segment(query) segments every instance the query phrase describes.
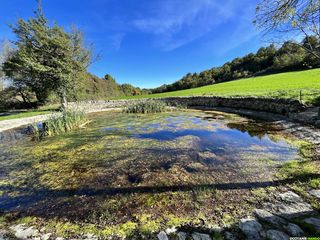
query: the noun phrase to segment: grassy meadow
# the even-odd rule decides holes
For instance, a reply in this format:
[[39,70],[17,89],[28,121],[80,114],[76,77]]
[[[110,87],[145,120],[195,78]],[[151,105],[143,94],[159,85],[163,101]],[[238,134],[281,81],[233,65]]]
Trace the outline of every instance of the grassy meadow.
[[243,79],[217,84],[184,90],[147,95],[137,96],[127,98],[156,98],[165,97],[188,96],[210,95],[221,96],[259,96],[299,99],[301,90],[302,92],[302,100],[308,103],[313,103],[319,100],[320,94],[320,69],[312,69],[314,70],[299,71],[262,76]]

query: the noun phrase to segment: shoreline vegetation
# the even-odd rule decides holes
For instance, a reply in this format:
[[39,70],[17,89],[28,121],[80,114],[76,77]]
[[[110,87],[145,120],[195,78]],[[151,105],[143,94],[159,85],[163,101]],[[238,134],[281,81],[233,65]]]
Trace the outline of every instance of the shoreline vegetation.
[[63,110],[63,111],[53,114],[48,119],[41,123],[36,123],[32,124],[32,128],[31,132],[35,140],[40,140],[47,136],[51,136],[58,135],[62,133],[68,132],[76,128],[81,128],[88,124],[89,122],[86,115],[83,111],[75,110]]
[[163,101],[150,100],[150,101],[134,103],[124,108],[124,112],[127,113],[147,114],[154,113],[159,113],[167,111],[169,107],[166,103],[162,102]]

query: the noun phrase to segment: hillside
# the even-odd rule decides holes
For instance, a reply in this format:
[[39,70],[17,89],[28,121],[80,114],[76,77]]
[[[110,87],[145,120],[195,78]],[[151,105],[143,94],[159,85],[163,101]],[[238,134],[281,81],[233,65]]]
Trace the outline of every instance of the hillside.
[[[89,73],[83,73],[78,75],[77,81],[73,88],[68,92],[67,97],[68,101],[75,101],[98,100],[109,98],[114,98],[126,96],[132,96],[146,94],[149,92],[129,84],[118,84],[114,78],[108,74],[101,78]],[[37,106],[36,98],[33,92],[29,90],[25,89],[20,89],[13,85],[3,90],[0,87],[0,112],[5,111],[9,109],[22,109]],[[58,96],[52,92],[45,105],[54,104],[59,102]],[[24,116],[26,114],[21,114]]]
[[79,76],[76,88],[74,90],[70,95],[69,98],[70,101],[75,100],[97,100],[107,98],[112,98],[124,96],[133,96],[137,95],[146,94],[147,92],[129,84],[118,84],[114,78],[110,75],[105,75],[102,79],[94,75],[89,73],[84,74]]
[[242,57],[238,57],[229,62],[227,62],[221,66],[206,70],[199,73],[189,73],[174,83],[166,85],[166,84],[151,90],[154,93],[159,93],[175,91],[188,89],[210,85],[216,83],[220,83],[240,79],[271,74],[305,70],[319,68],[320,66],[320,61],[302,48],[289,41],[284,43],[279,49],[272,44],[267,47],[262,47],[255,53],[248,54]]
[[137,96],[133,98],[155,98],[177,96],[213,95],[218,96],[259,96],[289,98],[294,98],[298,99],[300,94],[300,89],[302,92],[302,100],[309,102],[315,102],[320,97],[320,69],[314,69],[312,70],[300,71],[276,74],[258,77],[243,79],[196,88],[184,90],[147,95]]

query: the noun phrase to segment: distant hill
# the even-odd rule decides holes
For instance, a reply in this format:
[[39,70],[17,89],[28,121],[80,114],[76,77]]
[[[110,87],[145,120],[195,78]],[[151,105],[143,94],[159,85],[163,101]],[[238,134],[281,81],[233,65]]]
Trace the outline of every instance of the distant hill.
[[[236,58],[220,67],[215,67],[211,69],[203,71],[199,73],[189,73],[179,80],[169,85],[163,85],[157,88],[150,90],[154,93],[159,93],[194,88],[219,83],[255,76],[271,74],[275,73],[302,70],[320,67],[320,61],[312,55],[299,46],[298,46],[292,42],[286,42],[279,48],[275,47],[275,45],[270,45],[267,47],[260,48],[256,53],[252,53],[240,58]],[[309,42],[305,40],[302,42]]]
[[118,84],[112,76],[107,74],[104,78],[100,78],[90,73],[87,73],[79,77],[79,83],[71,94],[69,94],[69,100],[79,100],[77,101],[85,100],[92,100],[107,99],[125,96],[133,96],[145,94],[150,93],[147,91],[133,86],[129,84]]

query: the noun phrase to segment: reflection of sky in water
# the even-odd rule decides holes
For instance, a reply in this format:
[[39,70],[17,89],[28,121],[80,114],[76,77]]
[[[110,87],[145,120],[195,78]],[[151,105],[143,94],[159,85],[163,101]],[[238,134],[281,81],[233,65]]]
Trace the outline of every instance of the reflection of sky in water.
[[244,152],[252,152],[252,154],[261,155],[269,154],[270,159],[279,160],[284,160],[296,158],[297,154],[297,150],[282,140],[278,141],[271,140],[268,134],[262,134],[262,136],[252,136],[247,132],[235,129],[231,129],[226,126],[226,122],[218,121],[213,122],[199,117],[189,116],[177,116],[164,118],[161,123],[156,123],[146,124],[142,126],[137,126],[136,131],[133,135],[134,137],[142,139],[150,139],[160,141],[175,141],[182,137],[189,136],[197,137],[197,146],[199,146],[199,151],[210,151],[218,155],[228,155],[233,156],[238,153]]
[[[43,145],[44,150],[43,154],[38,150],[39,156],[30,155],[31,151],[21,152],[21,158],[17,157],[9,151],[16,142],[9,142],[7,147],[0,143],[0,178],[11,178],[20,184],[20,179],[27,178],[27,190],[44,186],[41,181],[48,176],[51,181],[46,183],[54,189],[55,179],[59,182],[61,177],[79,182],[81,187],[104,188],[106,183],[116,183],[119,187],[127,177],[129,182],[134,184],[145,181],[149,185],[152,181],[143,178],[144,174],[152,179],[154,173],[157,182],[160,174],[164,174],[162,170],[166,170],[165,183],[175,184],[175,179],[179,179],[179,183],[194,183],[192,179],[201,180],[200,175],[205,174],[204,181],[220,181],[225,182],[231,180],[235,182],[250,180],[253,175],[255,179],[263,180],[267,163],[255,160],[291,160],[297,158],[297,149],[287,144],[284,140],[274,141],[264,128],[258,130],[256,135],[254,131],[254,124],[249,126],[252,131],[248,131],[248,123],[241,124],[241,119],[234,118],[231,123],[239,123],[240,127],[229,125],[230,121],[220,114],[217,119],[203,112],[187,112],[153,115],[148,115],[141,117],[118,113],[111,115],[102,114],[94,119],[93,123],[88,125],[88,129],[80,129],[55,137],[47,137],[45,144],[48,144],[48,149]],[[40,191],[33,196],[24,195],[20,198],[15,199],[16,195],[0,194],[1,209],[10,209],[16,207],[27,207],[32,201],[39,202],[40,196],[49,199],[51,194],[56,194],[50,189],[48,193]],[[20,139],[23,134],[15,131],[0,134],[4,142]],[[27,174],[20,174],[20,169],[35,172],[30,182]],[[192,176],[186,180],[180,181],[180,175],[184,180],[185,172],[178,169],[185,169],[188,173],[192,173],[196,178]],[[74,189],[74,182],[63,181],[63,187]],[[39,167],[43,167],[44,178],[41,177],[41,169],[34,168],[34,160]],[[37,142],[29,142],[28,147],[33,147]],[[65,170],[58,174],[56,166]],[[17,173],[9,172],[15,168],[19,169]],[[70,178],[71,169],[76,174]],[[48,208],[40,206],[40,212]],[[63,138],[64,144],[58,144]],[[61,150],[62,155],[55,153]],[[21,143],[25,142],[25,139],[21,139]],[[89,155],[83,155],[88,151]],[[68,194],[74,195],[74,191]],[[41,184],[37,186],[38,180]]]
[[[179,115],[165,115],[148,119],[148,115],[144,118],[133,118],[122,125],[115,126],[109,125],[109,127],[100,129],[105,132],[122,132],[137,139],[149,139],[161,142],[164,141],[178,141],[187,136],[195,137],[193,141],[196,145],[198,151],[209,151],[230,160],[236,158],[241,158],[241,154],[246,153],[253,157],[262,158],[267,158],[273,160],[289,160],[296,159],[298,155],[297,149],[291,146],[284,140],[279,140],[275,141],[271,139],[267,133],[267,129],[263,132],[259,131],[259,136],[246,130],[245,123],[239,131],[236,127],[228,128],[229,121],[223,117],[216,118],[206,114],[195,114],[191,112],[186,112]],[[254,129],[254,125],[249,126]]]
[[[266,135],[260,139],[261,138],[255,137],[251,137],[248,133],[244,133],[240,131],[236,130],[224,129],[218,129],[213,131],[200,129],[182,129],[177,131],[163,130],[157,131],[149,133],[143,133],[134,135],[138,138],[147,139],[152,139],[160,141],[171,141],[176,140],[181,137],[188,136],[193,136],[198,137],[199,141],[198,144],[201,151],[208,150],[212,151],[216,154],[225,154],[238,152],[244,150],[251,150],[252,152],[263,153],[267,153],[276,154],[280,156],[292,157],[296,154],[296,150],[283,141],[275,142],[273,141]],[[256,147],[260,147],[259,149],[255,150]],[[223,149],[225,151],[220,151]]]

